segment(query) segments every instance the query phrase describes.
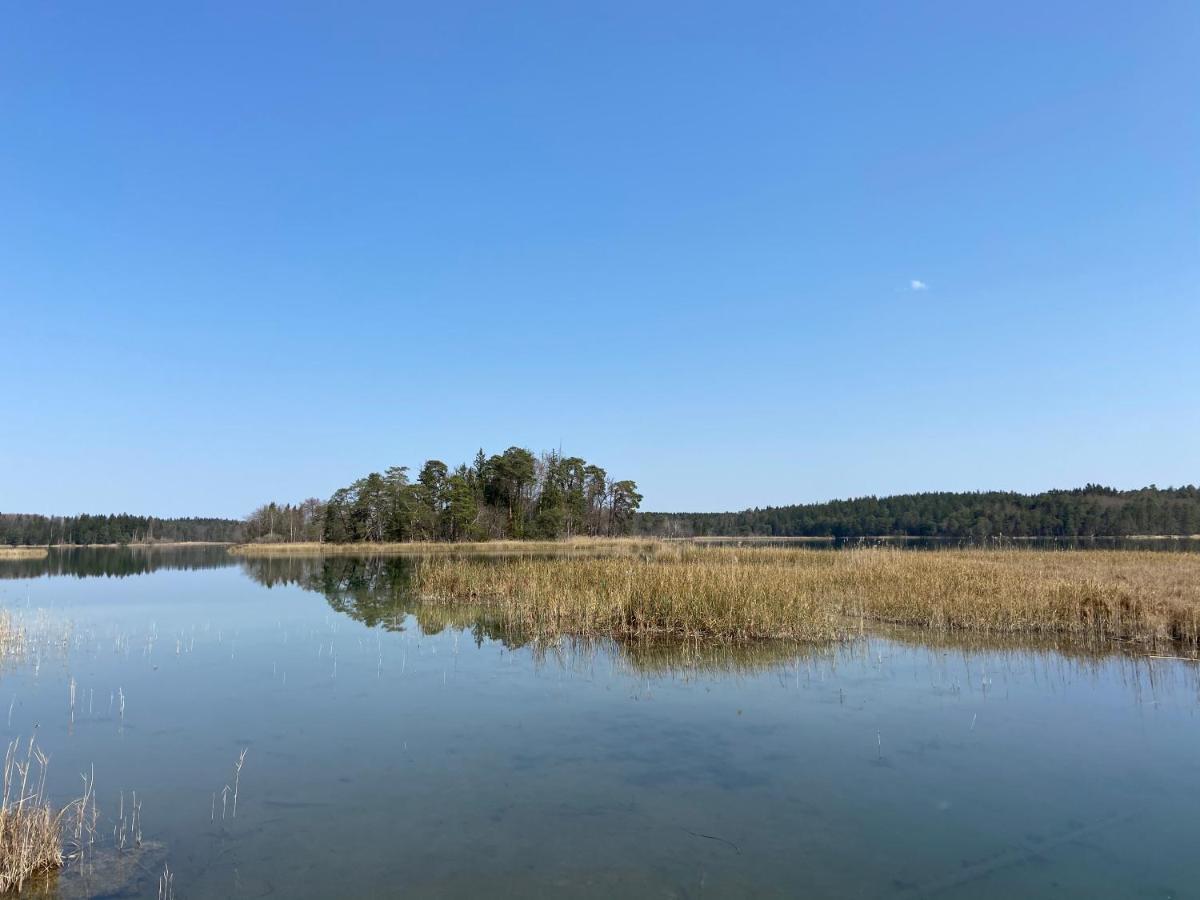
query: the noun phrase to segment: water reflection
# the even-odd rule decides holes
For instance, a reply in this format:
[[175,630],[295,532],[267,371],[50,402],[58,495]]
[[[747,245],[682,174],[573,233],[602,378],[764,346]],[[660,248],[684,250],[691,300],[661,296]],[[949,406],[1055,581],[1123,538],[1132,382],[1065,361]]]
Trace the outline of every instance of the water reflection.
[[[332,609],[372,628],[402,632],[413,622],[421,634],[431,636],[450,630],[468,633],[477,646],[492,640],[511,650],[530,648],[537,663],[552,658],[561,665],[574,668],[601,653],[639,674],[688,677],[704,673],[758,673],[818,660],[831,666],[859,641],[828,644],[790,641],[719,642],[661,637],[623,640],[564,636],[547,642],[506,623],[480,603],[424,602],[414,589],[416,571],[421,564],[420,557],[329,557],[241,558],[242,570],[250,579],[268,588],[291,585],[322,595]],[[878,624],[861,633],[861,647],[871,646],[867,638],[881,639],[933,654],[953,655],[958,664],[984,654],[1001,664],[1010,659],[1026,669],[1034,659],[1051,665],[1067,662],[1078,672],[1108,664],[1115,656],[1129,661],[1122,669],[1129,683],[1153,685],[1161,666],[1145,655],[1109,641],[1091,641],[1065,636],[985,634],[971,631],[940,632],[927,629]]]
[[401,557],[289,557],[241,558],[243,572],[253,580],[269,588],[287,585],[294,585],[323,595],[332,608],[369,626],[395,630],[400,628],[403,617],[414,609],[411,588],[417,560]]
[[370,627],[391,631],[404,631],[409,617],[415,620],[424,635],[436,635],[449,628],[469,632],[478,646],[486,640],[496,640],[511,650],[531,643],[529,636],[507,626],[478,604],[423,603],[413,590],[414,578],[420,559],[412,557],[366,557],[332,556],[328,557],[303,557],[243,558],[243,571],[251,579],[269,588],[284,585],[293,585],[323,595],[331,608]]
[[0,579],[36,578],[46,576],[103,577],[123,577],[145,574],[162,569],[197,570],[228,567],[237,564],[227,551],[226,545],[193,545],[134,545],[103,547],[81,547],[51,548],[45,557],[34,559],[0,560]]
[[[1049,640],[878,628],[836,645],[526,640],[491,623],[484,608],[422,604],[411,588],[419,559],[334,557],[232,560],[241,570],[136,579],[45,579],[30,585],[33,603],[52,607],[51,621],[71,620],[70,638],[59,653],[34,652],[4,675],[0,722],[10,740],[33,733],[52,758],[50,796],[65,801],[79,790],[79,772],[97,772],[105,842],[48,886],[48,895],[154,897],[165,862],[190,898],[335,896],[476,897],[948,897],[952,898],[1184,896],[1200,876],[1193,848],[1194,797],[1199,789],[1197,666]],[[146,840],[139,853],[114,854],[110,829],[134,790],[145,805]],[[249,746],[238,816],[225,818],[220,793]],[[114,568],[82,563],[74,574]]]
[[[433,636],[449,630],[468,634],[477,646],[492,640],[511,650],[530,647],[536,659],[576,660],[603,651],[638,674],[690,675],[707,672],[761,672],[797,663],[797,659],[830,659],[830,647],[786,641],[719,643],[665,638],[622,640],[563,637],[553,641],[540,640],[502,621],[480,603],[425,602],[414,592],[415,575],[422,562],[421,556],[362,556],[352,555],[247,557],[230,555],[225,545],[150,546],[54,548],[44,559],[0,560],[0,580],[49,576],[122,578],[162,570],[194,571],[238,566],[250,580],[267,588],[293,586],[323,596],[331,609],[371,628],[400,633],[415,625],[423,635]],[[1068,660],[1086,667],[1122,655],[1144,670],[1133,681],[1153,680],[1162,666],[1149,661],[1141,652],[1109,642],[1088,642],[1074,638],[931,631],[924,629],[875,625],[868,630],[871,635],[931,652],[952,653],[963,659],[980,654],[1014,654],[1027,663],[1030,656]],[[1183,550],[1200,544],[1190,540],[1123,540],[1128,546]],[[1111,540],[1087,542],[1088,547],[1114,546]],[[946,547],[947,543],[925,539],[924,547]],[[842,540],[825,546],[850,547],[855,542]],[[475,556],[476,560],[491,561],[492,556]]]

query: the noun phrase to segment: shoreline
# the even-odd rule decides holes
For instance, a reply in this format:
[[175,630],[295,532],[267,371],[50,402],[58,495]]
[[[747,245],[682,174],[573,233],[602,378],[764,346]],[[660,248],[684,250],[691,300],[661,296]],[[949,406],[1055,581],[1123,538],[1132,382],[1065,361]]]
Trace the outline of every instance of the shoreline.
[[1200,541],[1200,534],[1153,535],[1030,536],[987,537],[982,539],[949,536],[885,535],[844,537],[826,536],[760,536],[710,535],[689,537],[645,536],[515,540],[507,539],[466,542],[425,541],[387,542],[362,541],[341,543],[308,541],[263,543],[211,542],[194,542],[142,546],[195,546],[203,544],[228,546],[230,554],[242,556],[384,554],[457,552],[468,553],[580,550],[664,546],[696,546],[728,544],[789,545],[867,542],[896,543],[908,541],[966,543],[969,549],[1004,550],[1009,543],[1054,542],[1071,542],[1084,543],[1120,540],[1141,541]]
[[225,541],[155,541],[147,542],[141,542],[77,544],[73,543],[38,544],[7,545],[0,548],[0,552],[5,549],[20,550],[28,549],[39,550],[85,549],[96,549],[126,547],[149,548],[168,548],[208,546],[233,546],[237,542]]
[[625,538],[578,538],[555,541],[547,540],[501,540],[482,542],[361,542],[339,543],[299,542],[286,543],[236,544],[228,546],[228,552],[235,556],[250,557],[360,555],[366,556],[380,555],[485,554],[557,553],[565,551],[582,551],[650,549],[663,543],[659,539]]

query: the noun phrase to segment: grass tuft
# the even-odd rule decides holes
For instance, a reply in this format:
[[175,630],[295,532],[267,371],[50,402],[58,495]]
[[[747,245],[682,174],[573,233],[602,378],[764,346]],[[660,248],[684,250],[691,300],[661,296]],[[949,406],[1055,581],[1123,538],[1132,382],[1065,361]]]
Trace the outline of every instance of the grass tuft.
[[0,798],[0,892],[20,890],[29,878],[62,866],[63,856],[60,814],[55,814],[45,796],[47,760],[31,738],[22,754],[20,742],[15,740],[9,745],[4,764],[2,794]]

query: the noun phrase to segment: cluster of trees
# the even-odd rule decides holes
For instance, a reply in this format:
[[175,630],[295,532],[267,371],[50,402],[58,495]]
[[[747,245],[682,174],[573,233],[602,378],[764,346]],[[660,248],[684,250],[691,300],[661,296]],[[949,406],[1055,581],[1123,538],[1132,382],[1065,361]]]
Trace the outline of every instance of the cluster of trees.
[[452,468],[440,460],[427,460],[413,479],[407,466],[398,466],[370,474],[337,491],[324,503],[311,499],[295,506],[270,503],[254,511],[245,523],[245,539],[260,541],[396,542],[419,541],[467,541],[501,539],[552,539],[586,535],[618,535],[630,531],[642,498],[634,481],[612,479],[602,467],[552,451],[537,456],[522,447],[510,447],[504,453],[488,456],[480,449],[473,462]]
[[972,538],[996,536],[1029,537],[1069,537],[1200,534],[1200,487],[1160,488],[1153,486],[1128,492],[1091,484],[1083,488],[1027,495],[1008,492],[928,493],[851,499],[824,503],[764,508],[728,513],[642,513],[636,521],[637,533],[662,536],[918,536]]
[[242,523],[236,520],[213,518],[160,518],[125,514],[107,515],[47,516],[32,514],[0,513],[0,545],[73,545],[183,542],[233,542],[242,540]]
[[272,502],[257,508],[244,520],[243,537],[245,541],[256,542],[281,541],[288,542],[315,542],[323,540],[326,506],[320,499],[310,498],[296,505],[286,504],[282,505]]

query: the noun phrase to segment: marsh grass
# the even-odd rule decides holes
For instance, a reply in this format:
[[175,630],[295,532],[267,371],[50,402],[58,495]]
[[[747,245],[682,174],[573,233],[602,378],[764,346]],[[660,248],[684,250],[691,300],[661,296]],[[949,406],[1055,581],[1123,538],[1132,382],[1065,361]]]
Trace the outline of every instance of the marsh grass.
[[[85,778],[84,796],[56,812],[51,806],[46,795],[47,758],[31,739],[26,743],[16,739],[9,743],[4,760],[0,793],[0,893],[21,889],[31,878],[61,867],[64,860],[63,829],[68,817],[74,819],[75,853],[79,853],[94,833],[96,814],[91,782]],[[0,664],[64,645],[70,638],[52,627],[47,620],[37,621],[29,629],[6,610],[0,610]],[[12,725],[12,709],[10,705],[8,722]],[[72,678],[72,711],[73,715],[74,683]]]
[[56,657],[66,652],[74,638],[71,623],[50,614],[44,609],[12,611],[0,608],[0,674],[7,665],[34,661],[35,674],[40,661],[52,656]]
[[17,560],[42,559],[48,557],[48,549],[45,547],[0,547],[0,560]]
[[1061,635],[1079,639],[1132,642],[1150,647],[1182,646],[1193,652],[1200,648],[1200,555],[1137,551],[953,550],[926,552],[879,548],[836,551],[772,547],[710,547],[675,543],[656,543],[617,555],[544,558],[525,556],[484,559],[435,557],[423,560],[416,573],[416,590],[425,603],[475,603],[508,627],[533,635],[611,636],[623,639],[667,636],[727,640],[775,639],[828,640],[849,637],[874,622],[910,625],[941,631],[971,630],[988,634]]
[[9,744],[4,763],[2,794],[0,798],[0,892],[20,889],[30,878],[61,866],[63,861],[61,820],[64,813],[55,813],[46,798],[45,785],[48,760],[30,739],[23,752],[19,740]]

